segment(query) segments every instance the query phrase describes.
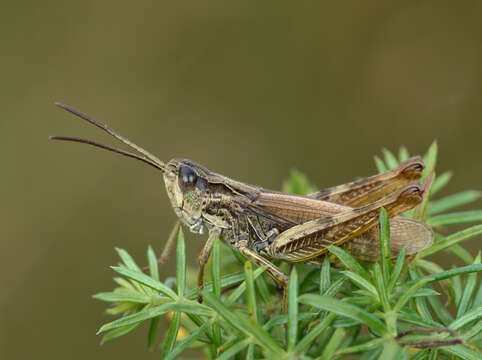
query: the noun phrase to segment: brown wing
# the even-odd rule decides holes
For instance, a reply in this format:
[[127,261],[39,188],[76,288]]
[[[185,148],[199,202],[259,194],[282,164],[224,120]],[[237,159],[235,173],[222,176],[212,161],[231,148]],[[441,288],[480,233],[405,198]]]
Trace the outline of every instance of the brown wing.
[[[327,224],[327,229],[334,230],[335,222],[339,222],[338,229],[335,233],[338,240],[323,243],[319,242],[314,248],[310,248],[310,235],[304,240],[296,241],[289,245],[290,251],[283,250],[282,252],[291,253],[284,259],[290,261],[306,261],[306,258],[320,252],[326,252],[328,246],[341,241],[349,252],[359,260],[372,261],[377,261],[379,257],[379,231],[376,222],[371,225],[367,225],[357,233],[353,223],[354,219],[363,217],[359,209],[301,196],[270,192],[262,192],[256,201],[245,205],[255,214],[271,220],[278,225],[280,230],[284,231],[296,225],[305,223],[316,219]],[[391,250],[392,256],[396,256],[403,247],[407,247],[407,255],[413,255],[433,244],[433,233],[430,227],[422,223],[412,219],[401,217],[395,215],[403,212],[416,205],[421,199],[418,195],[416,200],[407,206],[407,200],[402,201],[403,206],[396,208],[390,220],[391,242]],[[401,191],[386,200],[385,207],[394,199],[397,199]],[[373,208],[378,208],[384,204],[379,201],[378,205],[373,203]],[[415,182],[417,191],[423,190]],[[378,219],[378,210],[374,215]],[[352,224],[347,223],[352,219]],[[312,239],[319,238],[315,235]],[[279,248],[276,253],[280,252]]]
[[366,205],[379,199],[415,180],[421,177],[424,166],[422,159],[418,156],[409,159],[393,169],[383,173],[349,183],[325,189],[307,196],[317,199],[354,207]]
[[268,254],[274,258],[281,259],[292,262],[300,262],[313,259],[327,252],[330,245],[340,246],[378,225],[378,215],[380,207],[384,207],[391,218],[412,208],[422,200],[423,188],[419,183],[414,182],[393,194],[373,203],[359,208],[346,210],[340,213],[311,220],[282,232],[267,249]]

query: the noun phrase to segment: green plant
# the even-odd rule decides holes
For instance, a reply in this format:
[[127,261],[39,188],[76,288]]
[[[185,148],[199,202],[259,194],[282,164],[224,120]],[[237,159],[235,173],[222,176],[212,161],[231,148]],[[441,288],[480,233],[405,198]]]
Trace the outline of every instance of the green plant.
[[[287,314],[281,314],[281,297],[275,285],[261,274],[265,269],[257,268],[216,241],[210,261],[211,277],[203,292],[204,304],[197,303],[197,288],[189,286],[190,270],[186,263],[185,246],[182,230],[178,236],[176,279],[159,280],[157,258],[152,248],[148,249],[149,274],[145,274],[125,250],[117,249],[123,264],[112,269],[122,276],[114,279],[119,286],[114,291],[96,294],[95,298],[114,304],[107,312],[121,317],[102,326],[103,342],[125,335],[149,319],[148,347],[154,346],[160,317],[168,317],[169,328],[162,344],[161,359],[173,359],[189,348],[197,348],[210,358],[225,359],[237,358],[318,359],[338,359],[350,354],[359,355],[361,359],[480,359],[482,339],[482,286],[477,277],[482,268],[480,252],[474,259],[459,243],[482,234],[481,223],[446,236],[438,232],[450,225],[482,222],[482,210],[446,213],[456,207],[477,200],[481,194],[476,191],[466,191],[437,200],[430,200],[452,177],[448,172],[435,177],[437,146],[434,142],[425,156],[426,168],[421,182],[426,183],[427,194],[422,204],[408,215],[423,220],[436,230],[434,245],[422,251],[413,259],[407,259],[403,249],[393,264],[390,260],[389,225],[386,211],[380,213],[380,236],[381,262],[374,264],[360,263],[344,250],[336,247],[330,248],[331,258],[341,264],[342,269],[333,269],[327,257],[320,269],[305,265],[292,266],[289,286]],[[288,192],[302,194],[312,191],[313,187],[301,173],[294,172],[282,188]],[[446,270],[426,257],[446,250],[457,256],[465,265]],[[393,167],[408,158],[408,152],[402,147],[397,157],[383,149],[384,160],[374,157],[380,172]],[[242,265],[241,271],[231,270]]]

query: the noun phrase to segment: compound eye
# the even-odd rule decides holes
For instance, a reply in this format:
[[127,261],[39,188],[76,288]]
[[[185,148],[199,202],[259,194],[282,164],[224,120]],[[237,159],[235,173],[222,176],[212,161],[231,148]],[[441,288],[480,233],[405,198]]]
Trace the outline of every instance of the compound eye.
[[192,167],[186,165],[182,165],[180,168],[179,173],[179,181],[182,189],[183,188],[190,187],[190,186],[194,186],[197,180],[197,175]]

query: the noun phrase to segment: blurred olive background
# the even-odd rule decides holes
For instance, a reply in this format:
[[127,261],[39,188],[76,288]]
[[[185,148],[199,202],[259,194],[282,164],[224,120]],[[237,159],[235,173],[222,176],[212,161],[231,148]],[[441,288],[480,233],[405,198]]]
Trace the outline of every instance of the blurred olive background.
[[[1,199],[0,216],[2,287],[0,294],[0,359],[63,359],[159,358],[159,352],[149,353],[145,347],[146,328],[102,347],[95,333],[101,323],[110,319],[103,313],[105,305],[91,298],[92,294],[113,288],[112,271],[107,267],[119,261],[113,247],[126,248],[143,264],[148,243],[159,252],[175,220],[159,174],[145,164],[81,145],[48,141],[48,135],[74,135],[116,144],[106,134],[54,106],[53,101],[65,102],[99,119],[163,159],[185,156],[229,177],[277,190],[292,168],[299,169],[321,188],[375,173],[373,158],[383,146],[395,151],[404,143],[412,153],[423,153],[435,138],[440,144],[438,171],[453,170],[456,176],[445,193],[481,188],[482,64],[482,1],[306,1],[290,2],[268,1],[158,1],[130,2],[98,0],[77,2],[53,1],[3,1],[0,16]],[[188,244],[193,264],[205,238],[188,234]],[[480,239],[474,239],[467,245],[473,253],[480,248]],[[174,274],[173,261],[164,267],[165,276]],[[452,258],[438,260],[450,267]]]

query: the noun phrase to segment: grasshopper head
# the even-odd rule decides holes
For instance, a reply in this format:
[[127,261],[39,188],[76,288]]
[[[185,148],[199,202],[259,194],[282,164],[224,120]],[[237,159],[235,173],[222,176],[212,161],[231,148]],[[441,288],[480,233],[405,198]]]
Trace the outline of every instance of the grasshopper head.
[[192,232],[201,234],[203,230],[202,223],[202,210],[205,203],[206,193],[208,187],[208,183],[206,179],[206,169],[197,164],[185,159],[173,159],[167,165],[166,170],[163,175],[168,196],[170,200],[175,212],[184,224],[188,226]]

